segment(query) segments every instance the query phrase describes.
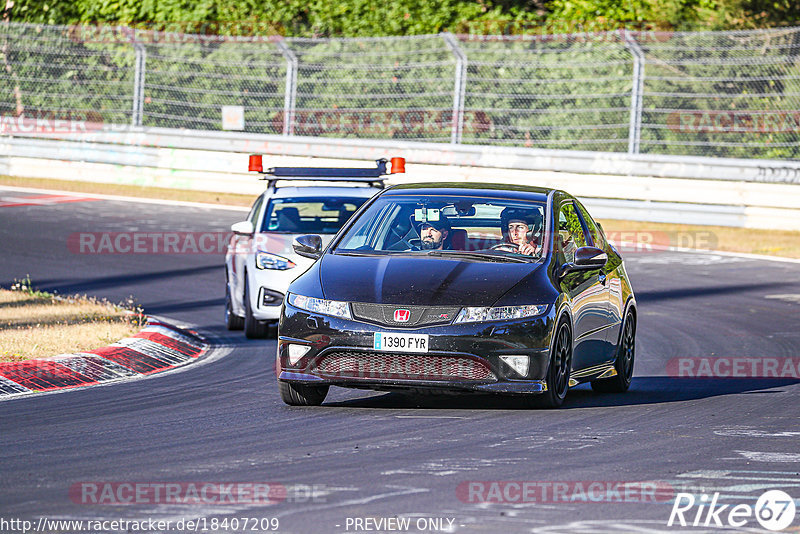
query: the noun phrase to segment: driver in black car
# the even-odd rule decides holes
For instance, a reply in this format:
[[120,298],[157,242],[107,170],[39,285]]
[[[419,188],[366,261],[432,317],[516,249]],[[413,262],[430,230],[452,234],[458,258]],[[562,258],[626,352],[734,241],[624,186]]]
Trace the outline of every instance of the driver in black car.
[[428,220],[418,225],[417,229],[421,239],[420,250],[433,250],[450,249],[450,240],[451,226],[447,217],[441,215],[439,220]]

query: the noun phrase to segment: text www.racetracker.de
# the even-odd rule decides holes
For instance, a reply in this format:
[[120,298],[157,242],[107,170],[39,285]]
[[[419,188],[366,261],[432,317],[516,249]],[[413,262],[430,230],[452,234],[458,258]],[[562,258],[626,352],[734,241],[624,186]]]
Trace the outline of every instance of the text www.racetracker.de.
[[12,519],[0,518],[0,532],[28,534],[30,532],[93,532],[105,534],[119,532],[125,533],[134,532],[142,533],[171,531],[180,532],[224,532],[228,531],[251,532],[276,531],[280,526],[278,518],[270,517],[255,518],[257,517],[212,518],[202,517],[183,518],[176,520],[159,520],[150,518],[138,520],[124,519],[93,519],[87,520],[65,519],[53,519],[42,517],[37,520]]

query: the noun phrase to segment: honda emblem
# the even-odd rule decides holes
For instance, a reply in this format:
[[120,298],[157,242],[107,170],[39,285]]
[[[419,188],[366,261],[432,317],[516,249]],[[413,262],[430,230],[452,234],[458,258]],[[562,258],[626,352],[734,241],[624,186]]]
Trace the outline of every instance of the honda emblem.
[[410,317],[410,310],[404,309],[398,309],[394,311],[394,320],[397,322],[408,322]]

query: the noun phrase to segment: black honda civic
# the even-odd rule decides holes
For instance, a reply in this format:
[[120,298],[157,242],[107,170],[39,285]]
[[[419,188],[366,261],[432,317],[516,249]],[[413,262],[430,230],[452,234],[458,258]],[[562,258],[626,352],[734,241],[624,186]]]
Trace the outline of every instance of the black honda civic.
[[291,284],[284,303],[278,331],[277,372],[282,399],[289,405],[320,405],[331,385],[361,389],[488,393],[514,396],[525,406],[560,407],[570,387],[587,381],[599,392],[625,392],[629,387],[633,373],[637,311],[634,296],[621,256],[606,239],[602,230],[576,198],[560,190],[506,185],[429,183],[398,185],[378,193],[351,218],[324,251],[319,236],[305,235],[294,239],[295,252],[318,260]]

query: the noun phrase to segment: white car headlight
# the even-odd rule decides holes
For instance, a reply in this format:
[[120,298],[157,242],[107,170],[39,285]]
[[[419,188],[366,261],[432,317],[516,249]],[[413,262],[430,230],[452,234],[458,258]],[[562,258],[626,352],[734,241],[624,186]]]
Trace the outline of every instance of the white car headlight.
[[258,269],[286,270],[294,267],[297,265],[289,260],[280,256],[262,251],[258,251],[255,258],[255,264]]
[[537,316],[543,314],[547,309],[547,305],[526,305],[522,306],[486,307],[468,307],[462,308],[455,320],[455,323],[480,322],[506,320]]
[[336,301],[321,299],[294,294],[289,294],[288,299],[288,303],[293,306],[307,311],[349,319],[352,319],[349,306],[347,302]]

